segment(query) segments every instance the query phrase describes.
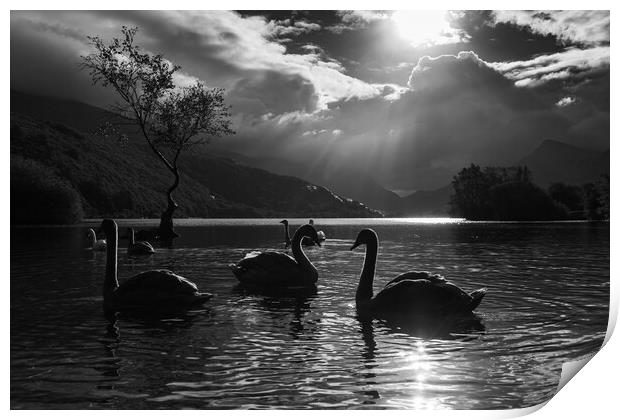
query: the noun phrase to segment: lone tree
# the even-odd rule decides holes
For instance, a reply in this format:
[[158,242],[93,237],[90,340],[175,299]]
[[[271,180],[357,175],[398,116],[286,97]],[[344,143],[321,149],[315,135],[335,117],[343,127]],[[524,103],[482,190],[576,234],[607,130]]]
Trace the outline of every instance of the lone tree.
[[[160,218],[159,237],[163,240],[170,240],[177,236],[173,229],[173,213],[179,207],[172,195],[179,184],[180,174],[178,163],[181,152],[206,143],[213,137],[234,134],[230,127],[230,107],[224,103],[224,90],[219,88],[208,88],[199,82],[187,87],[176,87],[174,81],[174,75],[181,67],[171,63],[158,54],[154,55],[144,51],[134,41],[138,28],[129,28],[123,25],[121,38],[115,38],[108,44],[104,43],[101,38],[96,36],[88,38],[95,51],[90,55],[82,56],[81,67],[88,70],[94,85],[111,86],[121,98],[110,110],[123,120],[138,127],[139,131],[154,154],[174,177],[174,181],[166,191],[167,207]],[[107,131],[117,131],[116,126],[108,123]]]

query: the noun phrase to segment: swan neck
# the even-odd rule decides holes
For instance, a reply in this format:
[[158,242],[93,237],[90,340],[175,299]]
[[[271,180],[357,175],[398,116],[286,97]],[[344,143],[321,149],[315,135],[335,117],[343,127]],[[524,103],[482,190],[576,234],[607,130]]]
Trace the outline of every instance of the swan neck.
[[364,264],[360,276],[358,287],[356,294],[356,302],[362,302],[370,300],[373,296],[373,282],[375,273],[378,249],[378,244],[375,240],[366,244],[366,250]]
[[110,232],[106,232],[107,240],[106,271],[104,283],[104,300],[111,297],[113,293],[119,286],[117,276],[117,254],[118,232],[117,228],[115,228]]
[[94,248],[96,244],[96,235],[93,229],[90,229],[89,231],[89,235],[88,235],[90,242],[90,248]]
[[291,244],[291,240],[289,231],[289,227],[288,223],[286,223],[284,224],[285,232],[285,242],[286,246],[289,246]]
[[304,236],[302,235],[298,229],[293,238],[291,246],[292,250],[293,257],[301,267],[306,272],[318,273],[316,269],[313,265],[309,260],[301,247],[301,243]]

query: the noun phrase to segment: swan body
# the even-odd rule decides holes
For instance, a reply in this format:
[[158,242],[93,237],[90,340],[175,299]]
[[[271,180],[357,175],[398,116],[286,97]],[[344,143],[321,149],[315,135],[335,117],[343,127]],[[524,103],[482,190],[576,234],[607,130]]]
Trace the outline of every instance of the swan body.
[[89,245],[88,250],[98,251],[102,251],[106,250],[106,240],[104,239],[97,239],[95,231],[92,228],[88,230],[87,238],[88,236]]
[[180,276],[168,270],[150,270],[136,275],[119,284],[117,277],[117,257],[118,229],[116,223],[110,219],[105,219],[102,223],[101,227],[109,241],[106,258],[106,272],[103,291],[104,305],[106,309],[148,312],[156,312],[190,307],[204,303],[213,296],[209,293],[201,293],[195,284]]
[[480,303],[486,292],[486,288],[467,293],[452,283],[446,281],[442,276],[424,272],[409,272],[401,274],[387,284],[380,292],[373,296],[373,282],[375,271],[378,248],[378,237],[372,229],[364,229],[359,233],[351,251],[362,244],[366,244],[366,254],[356,295],[356,303],[358,311],[380,315],[395,315],[410,314],[426,316],[442,316],[447,315],[470,314]]
[[290,292],[308,290],[316,287],[316,283],[318,279],[318,273],[301,248],[302,238],[307,237],[320,246],[315,229],[309,225],[303,225],[295,232],[291,244],[293,257],[281,252],[264,252],[256,251],[249,253],[237,263],[229,266],[235,276],[244,287],[257,291],[284,292]]
[[146,255],[155,253],[153,246],[149,242],[141,241],[135,242],[134,229],[130,227],[127,231],[128,238],[128,242],[127,253],[131,255]]

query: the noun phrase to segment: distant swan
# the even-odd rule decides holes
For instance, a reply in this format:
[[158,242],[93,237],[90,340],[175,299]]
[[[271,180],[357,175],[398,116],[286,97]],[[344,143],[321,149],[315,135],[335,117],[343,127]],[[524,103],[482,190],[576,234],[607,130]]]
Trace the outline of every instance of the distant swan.
[[410,272],[401,274],[387,284],[380,292],[373,296],[373,285],[378,249],[378,236],[372,229],[362,229],[359,234],[351,250],[361,245],[366,244],[366,254],[356,295],[356,303],[358,311],[372,314],[387,315],[411,314],[422,315],[451,315],[471,313],[480,303],[486,292],[486,289],[479,289],[468,294],[454,284],[448,282],[441,276],[431,274],[427,272]]
[[260,291],[287,292],[301,291],[314,288],[318,279],[318,273],[316,269],[308,259],[301,247],[302,238],[307,237],[320,247],[319,239],[314,228],[309,225],[302,225],[295,233],[291,242],[293,258],[282,252],[262,252],[256,251],[249,253],[237,263],[229,265],[235,276],[244,287]]
[[[316,242],[309,237],[304,237],[302,240],[302,245],[307,246],[311,246],[320,245],[320,243],[325,241],[326,237],[323,231],[318,231],[317,236],[319,240]],[[291,241],[289,231],[289,223],[287,219],[283,219],[285,220],[279,221],[284,225],[285,235],[285,243],[284,248],[287,249],[291,245]],[[313,226],[314,222],[311,218],[308,225]]]
[[[326,240],[326,236],[324,232],[321,230],[322,231],[317,231],[317,234],[319,238],[320,242],[324,242]],[[312,226],[314,226],[314,220],[312,219],[310,219],[308,224],[309,224]]]
[[121,310],[137,310],[143,312],[156,312],[174,309],[180,309],[204,303],[213,296],[209,293],[200,293],[195,284],[182,277],[175,274],[168,270],[153,270],[140,273],[128,279],[119,285],[117,278],[117,255],[118,233],[117,223],[110,219],[106,219],[102,222],[101,227],[109,241],[106,259],[106,271],[103,291],[104,305],[106,309]]
[[90,250],[97,251],[102,251],[106,250],[106,240],[104,239],[97,239],[95,231],[91,228],[90,230],[89,228],[87,235],[89,243],[89,247],[86,249]]
[[152,254],[156,252],[153,247],[149,242],[143,241],[135,242],[134,229],[130,227],[127,230],[128,242],[127,253],[131,255],[139,255]]
[[289,231],[289,224],[288,220],[285,219],[279,222],[279,223],[283,224],[285,229],[285,243],[284,248],[287,249],[290,245],[291,247],[291,241]]

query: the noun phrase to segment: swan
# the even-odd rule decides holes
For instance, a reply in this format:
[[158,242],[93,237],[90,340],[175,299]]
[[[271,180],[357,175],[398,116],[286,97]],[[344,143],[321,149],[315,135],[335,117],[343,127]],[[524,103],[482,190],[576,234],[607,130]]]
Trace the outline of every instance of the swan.
[[302,238],[308,237],[320,247],[320,241],[314,228],[309,225],[302,225],[294,234],[291,244],[293,257],[281,252],[266,252],[254,251],[249,253],[237,263],[229,265],[234,275],[244,287],[255,290],[281,292],[305,291],[315,288],[318,277],[318,273],[301,248]]
[[87,235],[89,243],[90,246],[86,249],[96,251],[101,251],[106,250],[106,240],[104,239],[98,239],[97,240],[95,231],[91,228],[88,231]]
[[106,270],[103,291],[104,305],[106,309],[121,310],[133,310],[153,312],[184,308],[204,303],[211,298],[212,294],[199,292],[195,284],[182,277],[168,270],[153,270],[140,273],[126,280],[120,286],[117,277],[117,258],[118,228],[113,219],[106,219],[102,221],[101,228],[109,241],[106,258]]
[[[304,237],[302,240],[302,245],[307,246],[314,246],[321,243],[325,241],[326,237],[323,231],[318,231],[317,234],[318,240],[320,241],[316,242],[309,237]],[[291,245],[291,241],[289,233],[289,223],[287,219],[283,219],[285,220],[279,221],[284,225],[285,233],[285,241],[284,248],[287,249]],[[309,225],[313,227],[313,222],[311,218]]]
[[139,255],[152,254],[156,252],[153,247],[149,242],[143,241],[135,242],[134,229],[130,227],[127,230],[128,242],[127,253],[131,255]]
[[[325,233],[321,230],[322,231],[317,231],[317,234],[319,238],[320,242],[324,242],[326,240],[326,236]],[[310,219],[308,224],[314,227],[314,220],[312,219]]]
[[283,224],[285,229],[285,243],[284,248],[286,249],[291,245],[291,241],[289,231],[289,224],[288,220],[285,219],[279,222],[279,223]]
[[484,288],[468,293],[453,284],[446,281],[442,276],[431,274],[427,272],[409,272],[401,274],[389,282],[380,292],[373,296],[373,282],[375,271],[378,248],[378,236],[372,229],[364,229],[359,232],[351,251],[361,245],[366,245],[365,259],[356,294],[356,305],[359,312],[381,315],[401,315],[405,314],[428,315],[454,315],[471,313],[480,303],[486,292]]

